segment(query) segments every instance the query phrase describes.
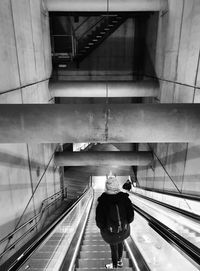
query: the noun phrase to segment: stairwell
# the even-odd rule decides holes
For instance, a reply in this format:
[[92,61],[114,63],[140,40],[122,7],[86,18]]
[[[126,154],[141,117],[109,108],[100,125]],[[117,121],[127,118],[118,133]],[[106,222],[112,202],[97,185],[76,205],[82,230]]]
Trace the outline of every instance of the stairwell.
[[[97,197],[96,195],[91,209],[91,210],[86,226],[79,252],[76,262],[75,269],[77,271],[84,271],[91,270],[89,271],[96,270],[94,271],[101,270],[105,270],[105,265],[109,263],[111,263],[111,254],[109,245],[103,240],[100,234],[100,232],[96,225],[95,221],[95,217],[96,201]],[[114,270],[125,270],[130,271],[135,270],[132,266],[131,268],[131,263],[128,257],[128,253],[124,250],[123,259],[123,268],[118,268]]]
[[83,34],[78,41],[78,46],[77,53],[75,59],[75,60],[78,64],[80,62],[86,57],[95,49],[108,37],[123,23],[124,23],[127,18],[127,17],[119,15],[114,15],[110,16],[101,16],[99,20],[84,33]]

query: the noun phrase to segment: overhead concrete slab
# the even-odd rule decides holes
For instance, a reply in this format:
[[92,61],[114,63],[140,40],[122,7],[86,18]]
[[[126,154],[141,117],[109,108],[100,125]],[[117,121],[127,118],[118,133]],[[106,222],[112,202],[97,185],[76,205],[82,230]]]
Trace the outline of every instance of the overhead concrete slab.
[[90,81],[64,81],[50,82],[49,87],[51,93],[53,97],[155,97],[158,95],[159,87],[158,83],[155,81],[147,80],[142,82],[124,81],[113,81],[115,82],[97,81],[94,82]]
[[2,105],[0,108],[0,124],[1,128],[0,135],[0,143],[7,143],[33,142],[47,143],[94,142],[154,142],[199,142],[200,126],[200,104],[114,104],[97,105],[91,104],[75,105],[37,104],[23,105]]
[[152,153],[150,152],[139,152],[109,151],[88,151],[83,152],[58,152],[55,154],[55,158],[54,160],[56,165],[61,166],[134,166],[144,166],[148,165],[152,162],[153,158]]
[[133,0],[135,1],[129,0],[124,1],[118,0],[88,0],[84,1],[84,2],[80,0],[76,1],[70,0],[47,0],[47,7],[49,11],[79,11],[83,12],[86,11],[88,12],[95,11],[99,12],[104,11],[151,11],[157,11],[165,7],[167,1],[163,0]]

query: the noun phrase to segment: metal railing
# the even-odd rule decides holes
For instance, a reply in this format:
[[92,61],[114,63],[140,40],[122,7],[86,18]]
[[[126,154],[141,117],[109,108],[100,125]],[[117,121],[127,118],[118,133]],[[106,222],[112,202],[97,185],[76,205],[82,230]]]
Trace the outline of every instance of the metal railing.
[[[54,204],[63,197],[63,191],[64,191],[63,189],[58,192],[47,198],[42,202],[40,210],[37,215],[34,216],[30,219],[15,230],[14,231],[10,233],[2,239],[0,241],[0,245],[6,241],[10,241],[14,236],[17,233],[29,224],[31,224],[39,217],[38,221],[32,226],[22,235],[13,243],[8,247],[0,254],[0,258],[2,257],[9,251],[15,247],[17,243],[18,243],[26,236],[32,231],[36,228],[42,218],[44,211]],[[52,202],[48,203],[48,201],[50,201]],[[50,200],[54,200],[52,201]]]
[[[57,232],[60,234],[62,231],[61,241],[65,240],[64,239],[64,235],[66,235],[65,242],[65,246],[59,246],[54,252],[53,250],[49,260],[49,265],[55,254],[56,254],[60,251],[62,257],[57,258],[56,265],[60,266],[62,263],[65,254],[62,250],[63,248],[67,250],[70,243],[70,239],[72,239],[76,230],[76,228],[79,224],[82,215],[84,214],[83,209],[85,209],[93,196],[91,187],[89,190],[85,191],[79,199],[74,203],[58,218],[38,237],[34,240],[28,248],[12,263],[7,270],[12,271],[18,270],[26,262],[28,269],[29,267],[29,256],[31,260],[31,258],[34,253],[39,251],[43,247],[45,246],[47,241]],[[71,225],[74,232],[66,230]],[[56,270],[56,268],[52,270]]]
[[84,36],[87,35],[89,35],[87,34],[93,30],[93,29],[97,27],[97,25],[99,25],[105,18],[105,16],[100,16],[100,19],[99,19],[85,31],[83,33],[78,39],[78,42],[80,42],[81,38],[82,40]]
[[64,35],[52,35],[52,42],[54,45],[55,48],[56,46],[56,40],[61,39],[63,40],[61,41],[65,43],[65,52],[53,52],[52,55],[53,57],[57,57],[58,59],[67,60],[74,60],[72,59],[76,56],[77,48],[77,40],[75,35],[73,34],[67,35],[68,34]]

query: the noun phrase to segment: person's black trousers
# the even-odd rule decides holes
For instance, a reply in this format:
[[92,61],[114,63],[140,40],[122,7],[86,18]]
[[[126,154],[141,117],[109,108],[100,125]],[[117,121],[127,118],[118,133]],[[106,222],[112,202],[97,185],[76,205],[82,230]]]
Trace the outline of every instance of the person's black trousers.
[[118,260],[121,260],[123,252],[123,248],[124,246],[123,241],[122,243],[114,244],[110,244],[111,251],[111,255],[112,261],[114,267],[117,267],[117,264]]

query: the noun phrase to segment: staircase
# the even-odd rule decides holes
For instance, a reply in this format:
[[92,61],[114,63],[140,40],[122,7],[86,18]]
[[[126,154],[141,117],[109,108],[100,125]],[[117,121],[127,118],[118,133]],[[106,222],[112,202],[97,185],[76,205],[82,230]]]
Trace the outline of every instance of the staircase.
[[[95,217],[96,201],[95,199],[88,219],[80,249],[78,257],[76,261],[75,270],[78,271],[85,271],[90,270],[90,271],[94,270],[96,271],[101,270],[105,270],[105,266],[107,263],[111,263],[111,255],[110,248],[108,244],[104,242],[97,227],[95,223]],[[124,251],[123,260],[123,268],[118,268],[114,270],[125,270],[129,271],[136,270],[131,267],[129,258],[126,251]]]
[[124,23],[127,18],[128,17],[122,16],[114,15],[112,16],[103,16],[86,32],[83,35],[78,41],[78,46],[77,53],[75,59],[75,60],[78,64],[80,62],[86,57],[95,49],[109,36],[123,23]]

